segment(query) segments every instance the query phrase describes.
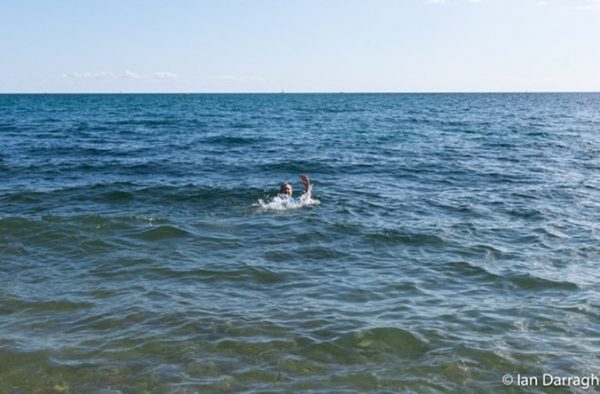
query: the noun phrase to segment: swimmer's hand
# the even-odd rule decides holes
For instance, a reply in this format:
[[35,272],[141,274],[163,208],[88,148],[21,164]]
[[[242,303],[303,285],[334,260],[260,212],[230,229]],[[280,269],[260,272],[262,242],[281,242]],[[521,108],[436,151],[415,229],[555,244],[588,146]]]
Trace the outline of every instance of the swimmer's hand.
[[307,176],[305,175],[301,175],[300,178],[302,183],[303,183],[305,191],[308,191],[310,183],[310,182]]

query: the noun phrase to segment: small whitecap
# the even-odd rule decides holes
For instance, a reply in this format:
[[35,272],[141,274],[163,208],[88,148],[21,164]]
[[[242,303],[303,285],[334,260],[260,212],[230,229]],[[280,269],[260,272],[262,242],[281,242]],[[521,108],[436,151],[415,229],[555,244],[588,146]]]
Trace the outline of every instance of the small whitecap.
[[278,195],[266,201],[262,199],[258,199],[258,205],[261,209],[270,210],[286,210],[295,209],[310,205],[315,205],[320,203],[320,201],[313,199],[310,193],[305,193],[298,198],[295,198],[282,195]]

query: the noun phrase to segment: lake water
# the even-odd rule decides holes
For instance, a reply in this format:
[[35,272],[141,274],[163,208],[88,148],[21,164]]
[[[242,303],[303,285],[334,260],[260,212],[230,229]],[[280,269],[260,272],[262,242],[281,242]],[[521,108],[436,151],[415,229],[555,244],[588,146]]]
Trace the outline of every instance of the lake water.
[[[332,392],[521,392],[517,382],[504,387],[502,376],[579,376],[600,375],[600,94],[380,94],[92,95],[0,95],[0,393],[55,393]],[[313,182],[313,204],[285,207],[272,205],[282,181],[292,181],[296,197],[302,189],[298,175],[307,174]],[[533,392],[547,392],[550,388],[528,387]]]

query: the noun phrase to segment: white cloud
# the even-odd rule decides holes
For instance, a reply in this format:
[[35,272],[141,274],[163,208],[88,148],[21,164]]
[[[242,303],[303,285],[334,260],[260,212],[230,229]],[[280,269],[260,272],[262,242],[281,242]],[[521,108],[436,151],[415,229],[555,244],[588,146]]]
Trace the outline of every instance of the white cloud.
[[538,7],[539,6],[544,6],[542,7],[549,6],[549,2],[544,0],[541,0],[537,2]]
[[576,6],[577,9],[591,11],[600,11],[600,0],[586,0],[581,4]]
[[155,72],[151,75],[153,75],[153,77],[160,79],[178,79],[181,77],[177,74],[172,72],[158,71],[160,72]]
[[135,72],[130,70],[126,70],[123,74],[123,77],[129,79],[142,79],[143,77],[143,76]]
[[[80,71],[64,73],[62,75],[63,78],[72,79],[135,79],[133,80],[147,79],[147,76],[131,70],[126,70],[120,73],[117,73],[109,71],[92,71],[78,72]],[[179,77],[173,73],[163,72],[159,72],[152,75],[158,78],[169,78],[173,79]]]
[[261,83],[265,82],[265,78],[257,76],[247,75],[239,75],[229,74],[195,77],[182,79],[180,75],[174,72],[168,71],[157,71],[150,73],[141,73],[131,70],[126,70],[122,72],[102,71],[87,71],[81,72],[79,71],[62,73],[62,78],[66,79],[81,80],[102,80],[125,81],[154,82],[163,81],[164,83],[178,81],[201,81],[224,84],[247,83]]
[[112,72],[101,71],[97,72],[91,72],[77,72],[63,73],[62,76],[63,78],[82,79],[111,79],[118,78],[116,74]]

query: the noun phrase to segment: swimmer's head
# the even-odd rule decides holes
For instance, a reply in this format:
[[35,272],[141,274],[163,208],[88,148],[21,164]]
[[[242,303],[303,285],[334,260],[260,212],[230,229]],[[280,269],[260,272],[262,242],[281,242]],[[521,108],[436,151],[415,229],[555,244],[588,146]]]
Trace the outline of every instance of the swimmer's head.
[[286,182],[285,182],[281,184],[280,189],[280,193],[283,194],[290,196],[292,195],[292,187],[290,183]]

